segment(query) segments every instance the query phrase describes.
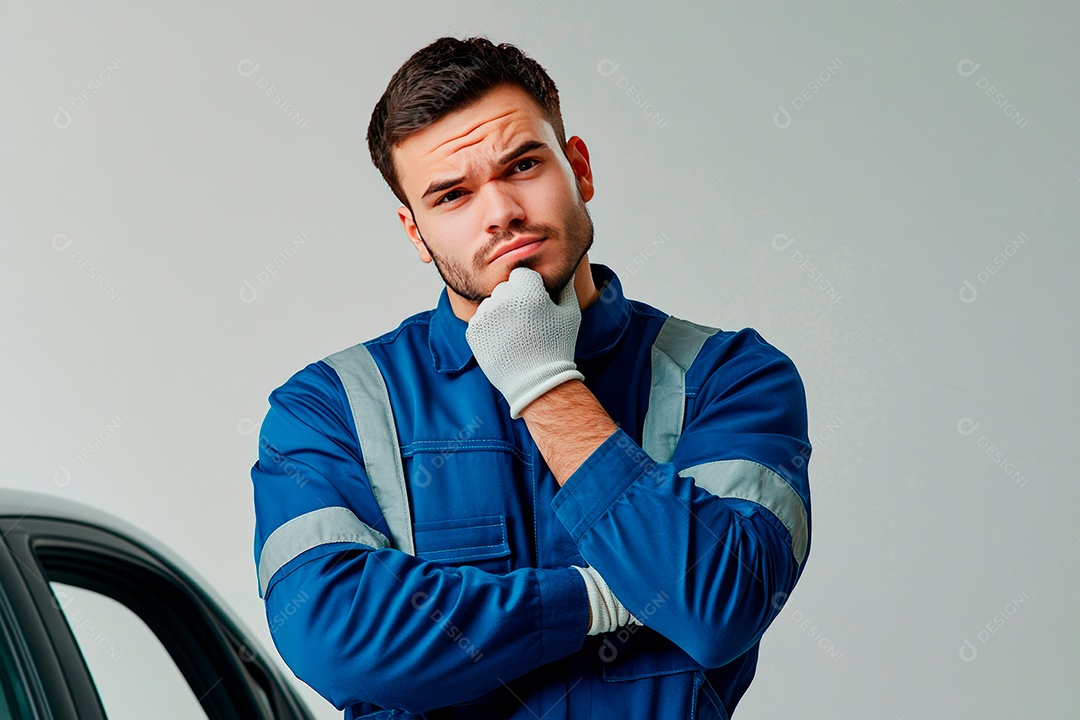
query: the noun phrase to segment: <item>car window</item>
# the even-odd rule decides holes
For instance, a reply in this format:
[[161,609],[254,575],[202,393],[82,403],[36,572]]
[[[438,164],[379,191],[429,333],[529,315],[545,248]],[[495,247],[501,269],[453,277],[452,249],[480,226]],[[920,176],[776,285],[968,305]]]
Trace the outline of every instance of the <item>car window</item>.
[[154,633],[138,615],[116,600],[91,590],[50,580],[49,585],[77,641],[109,720],[139,719],[157,716],[166,707],[171,718],[207,718],[198,700],[170,655]]

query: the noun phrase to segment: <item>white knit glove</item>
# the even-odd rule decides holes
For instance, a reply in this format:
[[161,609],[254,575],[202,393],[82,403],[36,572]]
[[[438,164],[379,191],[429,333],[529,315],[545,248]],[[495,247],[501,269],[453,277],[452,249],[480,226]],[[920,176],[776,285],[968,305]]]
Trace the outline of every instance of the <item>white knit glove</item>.
[[466,338],[482,371],[507,400],[512,418],[518,418],[522,409],[531,402],[559,384],[574,379],[585,380],[574,361],[575,348],[581,320],[581,313],[572,278],[562,292],[557,305],[552,302],[540,274],[531,268],[517,267],[510,272],[509,279],[495,286],[490,296],[481,302],[468,324]]
[[615,597],[606,582],[592,566],[583,567],[571,566],[580,572],[585,582],[591,611],[591,623],[587,634],[592,635],[613,631],[627,624],[641,624]]

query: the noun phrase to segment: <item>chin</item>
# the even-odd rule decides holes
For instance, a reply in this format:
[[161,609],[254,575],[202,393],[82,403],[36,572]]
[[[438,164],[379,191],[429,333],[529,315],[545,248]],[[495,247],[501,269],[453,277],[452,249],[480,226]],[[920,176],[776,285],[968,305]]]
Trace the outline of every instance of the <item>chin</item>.
[[527,258],[518,261],[515,263],[507,267],[505,271],[505,276],[507,279],[512,271],[517,268],[522,267],[531,269],[543,275],[542,270],[537,266],[541,264],[537,262],[532,258]]

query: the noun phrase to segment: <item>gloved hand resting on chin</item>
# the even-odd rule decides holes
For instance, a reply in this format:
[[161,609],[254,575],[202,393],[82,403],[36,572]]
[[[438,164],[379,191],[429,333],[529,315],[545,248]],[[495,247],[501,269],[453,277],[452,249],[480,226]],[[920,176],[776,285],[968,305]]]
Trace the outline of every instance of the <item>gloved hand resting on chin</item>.
[[516,419],[528,404],[559,384],[574,379],[585,380],[574,361],[575,348],[581,320],[581,313],[572,278],[560,294],[558,305],[553,303],[538,272],[530,268],[516,267],[511,272],[508,279],[495,287],[490,296],[482,301],[468,324],[466,338],[481,369],[510,405],[511,417]]

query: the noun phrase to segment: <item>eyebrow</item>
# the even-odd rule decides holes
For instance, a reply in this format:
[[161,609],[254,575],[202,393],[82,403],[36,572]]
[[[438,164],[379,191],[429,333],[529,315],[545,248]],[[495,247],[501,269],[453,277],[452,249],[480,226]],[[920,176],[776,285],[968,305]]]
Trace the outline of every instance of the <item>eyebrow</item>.
[[[533,139],[525,141],[506,153],[496,161],[495,167],[500,167],[522,155],[535,150],[548,149],[548,144]],[[463,182],[466,178],[463,176],[433,181],[421,197],[422,201],[431,195],[451,188]]]

